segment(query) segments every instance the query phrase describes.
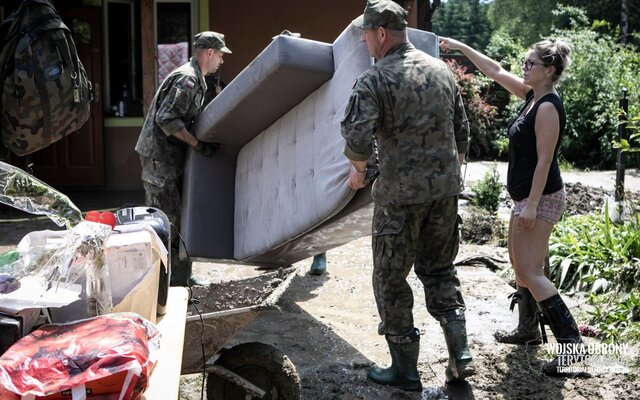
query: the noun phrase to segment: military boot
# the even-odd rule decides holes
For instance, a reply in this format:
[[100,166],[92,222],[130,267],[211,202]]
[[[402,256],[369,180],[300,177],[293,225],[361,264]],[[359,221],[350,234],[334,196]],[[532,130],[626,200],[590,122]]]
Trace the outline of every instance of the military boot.
[[449,354],[449,360],[448,365],[445,371],[446,381],[462,380],[475,374],[475,368],[471,354],[467,344],[466,323],[463,310],[453,310],[441,317],[440,320]]
[[373,366],[367,373],[367,378],[372,381],[379,384],[391,386],[406,391],[422,391],[422,386],[417,366],[419,354],[419,332],[415,327],[410,334],[401,336],[391,335],[386,336],[387,341],[390,351],[392,362],[391,366],[387,368],[381,368],[377,366]]
[[[573,363],[581,361],[586,354],[578,327],[571,313],[559,294],[557,294],[549,298],[540,302],[539,306],[558,343],[562,345],[564,350],[550,362],[543,367],[543,373],[550,375],[555,375],[562,374],[558,367],[568,366]],[[571,346],[573,344],[578,346]]]
[[494,336],[497,341],[502,343],[528,345],[538,345],[542,343],[541,335],[539,327],[538,309],[537,304],[530,291],[526,288],[518,286],[517,291],[512,294],[512,302],[510,308],[512,312],[516,302],[518,307],[518,323],[517,328],[509,332],[502,330],[495,332]]
[[177,255],[171,258],[171,263],[170,286],[188,286],[188,282],[191,272],[191,263],[188,261],[182,260],[181,261]]
[[326,253],[323,253],[316,255],[313,257],[313,261],[309,271],[309,274],[314,275],[321,275],[325,273],[326,271]]

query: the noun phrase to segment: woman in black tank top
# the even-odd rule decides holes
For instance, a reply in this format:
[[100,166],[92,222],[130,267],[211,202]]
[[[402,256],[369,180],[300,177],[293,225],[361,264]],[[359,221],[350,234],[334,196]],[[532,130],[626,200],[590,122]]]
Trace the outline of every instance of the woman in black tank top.
[[[514,202],[514,208],[510,217],[508,243],[511,265],[515,272],[518,288],[514,298],[519,302],[519,326],[512,332],[496,332],[494,336],[501,342],[517,344],[541,344],[541,336],[538,326],[537,307],[542,311],[558,343],[567,345],[560,348],[582,343],[576,322],[551,281],[544,275],[543,268],[553,225],[559,220],[565,205],[564,187],[558,166],[557,153],[566,118],[562,102],[554,87],[570,63],[570,48],[565,42],[545,40],[532,45],[526,54],[522,64],[523,78],[505,70],[495,61],[465,44],[450,38],[440,38],[440,45],[443,51],[460,50],[478,69],[525,102],[517,117],[508,127],[509,145],[509,161],[507,187]],[[568,363],[563,363],[566,357],[557,357],[542,369],[547,374],[561,374]]]

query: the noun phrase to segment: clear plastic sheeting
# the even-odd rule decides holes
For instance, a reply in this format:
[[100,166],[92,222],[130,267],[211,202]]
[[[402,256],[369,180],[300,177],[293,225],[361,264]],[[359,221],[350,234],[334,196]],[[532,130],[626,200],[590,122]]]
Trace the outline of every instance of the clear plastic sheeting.
[[26,212],[38,215],[45,215],[59,226],[73,227],[82,221],[82,213],[70,200],[67,196],[21,169],[0,161],[0,202]]
[[[105,244],[112,231],[110,226],[94,222],[82,221],[70,230],[64,231],[37,231],[26,235],[18,245],[19,258],[12,263],[3,267],[3,272],[12,275],[15,279],[34,278],[40,282],[41,293],[49,291],[67,290],[82,277],[86,275],[87,311],[89,316],[103,315],[112,311],[113,305],[108,269],[105,263]],[[37,297],[38,293],[32,295]]]

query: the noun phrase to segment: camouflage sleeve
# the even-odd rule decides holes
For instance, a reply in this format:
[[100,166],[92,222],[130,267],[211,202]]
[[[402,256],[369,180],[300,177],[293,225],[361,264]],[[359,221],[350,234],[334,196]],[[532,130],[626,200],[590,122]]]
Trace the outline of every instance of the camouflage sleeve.
[[367,161],[374,150],[373,137],[379,117],[379,108],[377,97],[365,78],[357,80],[345,111],[345,116],[341,123],[341,131],[342,135],[346,141],[344,151],[345,156],[351,160],[358,161]]
[[469,145],[469,125],[461,93],[457,84],[455,86],[455,91],[456,101],[455,99],[454,132],[458,153],[465,153],[466,155]]
[[158,107],[156,113],[155,120],[159,127],[164,131],[167,136],[171,136],[181,129],[185,127],[183,119],[188,113],[189,108],[192,103],[195,92],[193,78],[184,75],[179,77],[168,87],[167,92]]

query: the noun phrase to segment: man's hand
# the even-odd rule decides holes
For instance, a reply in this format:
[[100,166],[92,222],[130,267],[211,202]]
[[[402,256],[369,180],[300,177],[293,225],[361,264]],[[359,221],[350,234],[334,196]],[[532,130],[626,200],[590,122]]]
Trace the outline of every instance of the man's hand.
[[358,171],[355,166],[352,165],[349,173],[348,184],[351,189],[356,190],[360,189],[366,186],[365,182],[366,174],[366,167],[363,171]]
[[210,156],[221,146],[217,143],[212,143],[204,142],[199,140],[197,144],[194,148],[197,151],[205,156]]

